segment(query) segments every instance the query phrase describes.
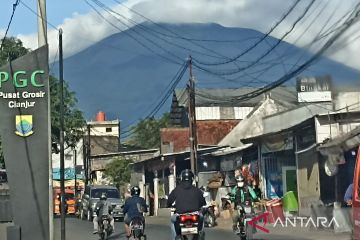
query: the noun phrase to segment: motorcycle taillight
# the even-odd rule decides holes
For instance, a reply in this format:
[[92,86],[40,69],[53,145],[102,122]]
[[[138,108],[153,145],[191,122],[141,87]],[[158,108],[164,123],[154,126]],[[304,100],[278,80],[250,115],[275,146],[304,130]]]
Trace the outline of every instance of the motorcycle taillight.
[[181,215],[180,218],[180,222],[183,222],[181,223],[188,221],[197,222],[199,218],[198,215]]

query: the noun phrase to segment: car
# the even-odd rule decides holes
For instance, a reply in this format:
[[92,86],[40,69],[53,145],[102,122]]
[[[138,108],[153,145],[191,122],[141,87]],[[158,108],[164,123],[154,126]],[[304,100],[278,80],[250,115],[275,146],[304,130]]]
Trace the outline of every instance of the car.
[[113,215],[114,219],[119,221],[123,221],[124,217],[123,210],[122,206],[124,205],[124,199],[122,199],[119,191],[116,187],[112,186],[104,185],[91,185],[86,187],[83,195],[81,199],[80,212],[80,218],[84,220],[85,219],[92,221],[96,215],[95,208],[96,204],[100,199],[101,193],[106,193],[108,201],[110,202],[113,208]]

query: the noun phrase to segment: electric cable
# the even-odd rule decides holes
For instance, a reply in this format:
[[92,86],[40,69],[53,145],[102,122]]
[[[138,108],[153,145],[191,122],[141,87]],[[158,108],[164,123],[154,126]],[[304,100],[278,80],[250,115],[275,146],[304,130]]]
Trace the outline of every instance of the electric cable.
[[3,38],[1,42],[0,51],[3,49],[4,43],[9,30],[14,16],[16,9],[20,1],[21,0],[16,0],[16,1],[13,5],[12,13],[9,21],[7,25],[7,27]]

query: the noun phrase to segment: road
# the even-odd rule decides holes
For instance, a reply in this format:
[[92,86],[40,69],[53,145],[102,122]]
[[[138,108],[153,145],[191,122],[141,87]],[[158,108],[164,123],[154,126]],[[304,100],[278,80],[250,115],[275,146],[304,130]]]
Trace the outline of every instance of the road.
[[[314,239],[319,240],[351,240],[349,234],[335,234],[331,231],[312,231],[308,229],[291,228],[283,229],[275,229],[268,227],[270,229],[270,233],[258,233],[255,235],[255,239],[260,240],[306,240],[310,240]],[[66,239],[87,240],[97,240],[98,236],[92,234],[92,223],[74,218],[66,218]],[[147,217],[146,233],[149,239],[160,240],[170,240],[170,231],[168,219],[164,217]],[[206,228],[206,240],[232,240],[239,239],[229,230],[231,227],[231,222],[228,220],[219,220],[219,226],[211,229]],[[126,239],[123,228],[123,223],[117,222],[115,226],[116,228],[116,233],[109,239]],[[56,218],[55,221],[55,240],[60,240],[60,219]]]

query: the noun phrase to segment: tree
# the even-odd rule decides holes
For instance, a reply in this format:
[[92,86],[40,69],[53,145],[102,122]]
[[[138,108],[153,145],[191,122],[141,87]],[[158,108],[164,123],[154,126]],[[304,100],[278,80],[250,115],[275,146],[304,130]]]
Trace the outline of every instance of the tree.
[[[77,99],[74,92],[70,91],[68,84],[64,83],[64,103],[65,135],[65,142],[67,147],[74,147],[79,140],[81,139],[82,135],[82,130],[86,124],[86,122],[81,111],[76,108]],[[59,87],[59,80],[52,76],[51,75],[49,80],[50,84],[50,97],[51,117],[51,121],[52,141],[59,144],[60,124],[60,114]],[[10,58],[12,60],[27,54],[31,50],[26,48],[25,48],[20,40],[13,37],[5,38],[3,48],[0,52],[0,66],[1,66],[7,63]],[[0,165],[4,163],[3,155],[1,145],[1,139],[0,141]]]
[[[64,118],[65,134],[64,141],[68,147],[74,148],[79,141],[83,136],[83,130],[86,122],[81,111],[76,108],[77,99],[74,92],[70,91],[68,84],[64,82]],[[50,95],[51,117],[52,143],[59,143],[60,129],[60,112],[59,85],[59,80],[52,76],[50,76]]]
[[25,55],[31,50],[24,47],[22,41],[13,37],[8,37],[10,38],[5,38],[3,42],[3,47],[1,51],[0,49],[0,66],[4,65],[10,60],[12,60]]
[[169,126],[170,118],[170,114],[168,113],[164,113],[162,117],[159,119],[155,119],[154,117],[141,120],[138,124],[131,129],[134,133],[127,142],[128,144],[141,147],[144,148],[160,148],[161,144],[160,135],[160,130],[161,128],[165,128]]
[[110,178],[114,184],[118,187],[126,183],[130,182],[131,171],[130,170],[129,164],[132,163],[132,160],[124,157],[118,157],[113,159],[110,163],[106,165],[105,174],[105,176]]

